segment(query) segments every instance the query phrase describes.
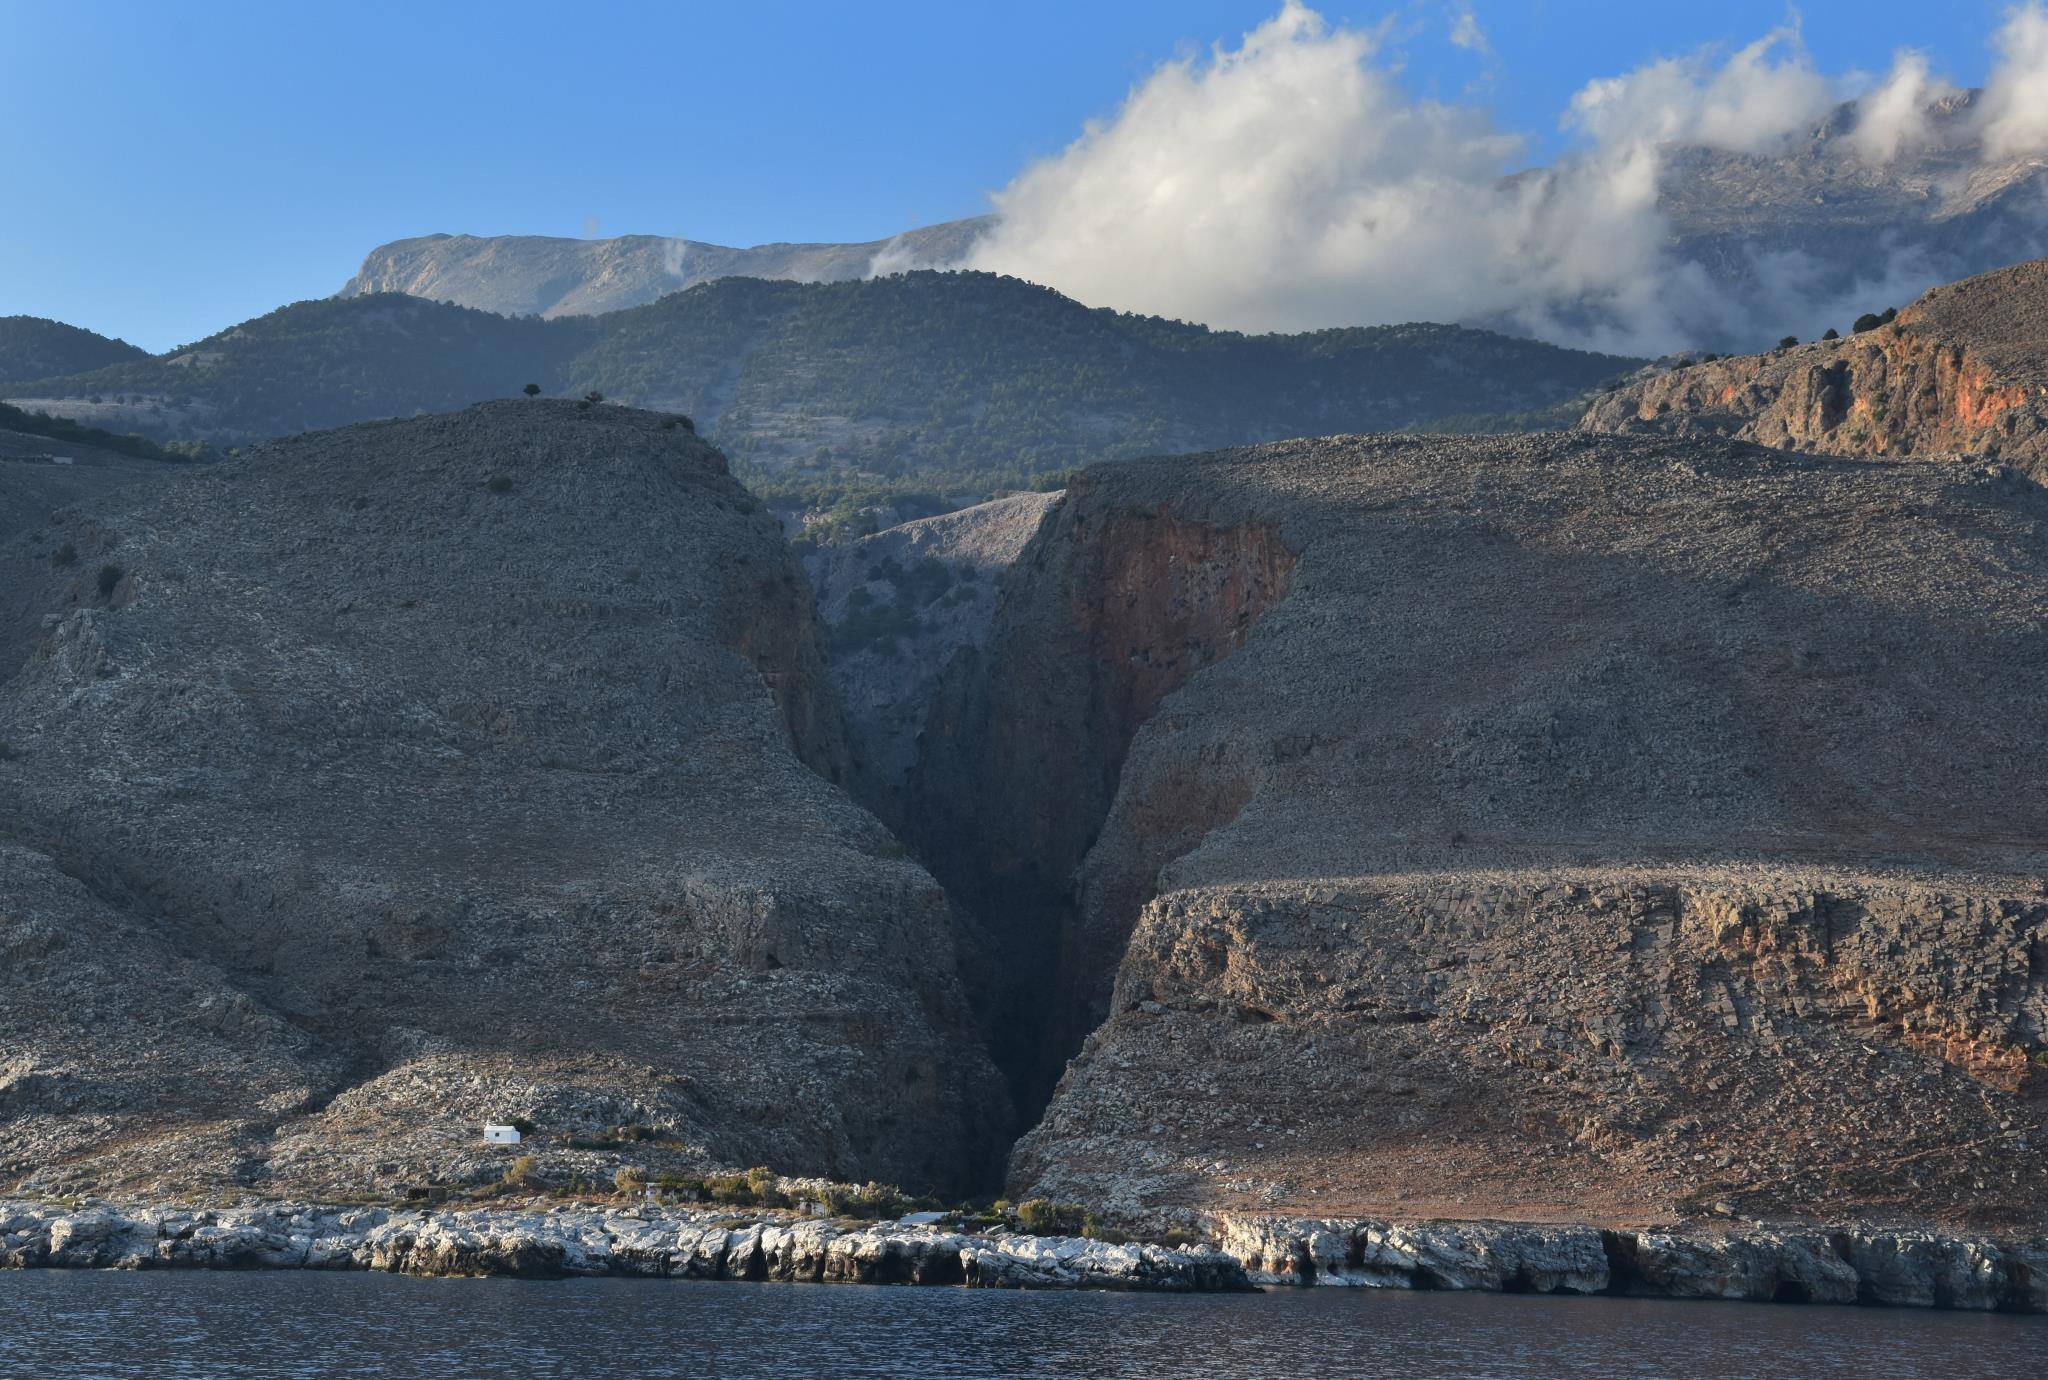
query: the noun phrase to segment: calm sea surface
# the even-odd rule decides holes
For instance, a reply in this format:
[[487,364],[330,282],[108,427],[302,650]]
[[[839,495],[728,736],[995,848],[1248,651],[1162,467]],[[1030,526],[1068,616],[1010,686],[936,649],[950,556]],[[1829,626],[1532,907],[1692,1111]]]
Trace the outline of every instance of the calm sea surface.
[[0,1375],[54,1377],[603,1376],[980,1377],[1327,1377],[1771,1376],[2022,1377],[2048,1375],[2048,1319],[1869,1309],[1332,1290],[1198,1297],[645,1281],[420,1280],[378,1275],[283,1272],[236,1274],[41,1271],[0,1273]]

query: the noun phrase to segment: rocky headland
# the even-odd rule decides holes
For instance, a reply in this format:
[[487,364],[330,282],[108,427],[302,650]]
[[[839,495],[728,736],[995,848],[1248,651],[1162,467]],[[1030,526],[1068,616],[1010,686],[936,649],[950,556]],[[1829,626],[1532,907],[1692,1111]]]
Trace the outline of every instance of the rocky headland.
[[[1095,467],[1067,487],[900,528],[812,560],[818,593],[774,520],[679,416],[540,400],[303,436],[217,464],[14,482],[43,512],[9,517],[0,552],[0,1164],[0,1252],[14,1265],[199,1265],[1193,1289],[1312,1283],[2040,1309],[2048,1238],[2048,740],[2048,493],[2001,463],[1801,456],[1703,436],[1337,437]],[[745,1167],[934,1195],[936,1218],[880,1224],[692,1200],[672,1186]],[[995,1194],[1090,1210],[1092,1238],[1028,1235],[971,1207]]]

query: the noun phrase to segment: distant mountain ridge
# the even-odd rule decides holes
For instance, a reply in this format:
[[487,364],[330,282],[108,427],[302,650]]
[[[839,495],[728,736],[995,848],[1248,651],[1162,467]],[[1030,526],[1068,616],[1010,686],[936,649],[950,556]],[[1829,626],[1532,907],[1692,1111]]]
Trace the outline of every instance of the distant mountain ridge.
[[787,476],[922,475],[972,495],[1095,461],[1300,435],[1486,425],[1489,417],[1550,407],[1577,397],[1638,363],[1459,327],[1424,324],[1254,337],[1082,306],[1046,288],[990,274],[918,272],[870,280],[809,284],[734,278],[703,284],[645,307],[596,317],[512,318],[395,294],[296,303],[168,355],[15,389],[20,404],[117,430],[235,443],[359,421],[451,409],[537,384],[547,394],[585,395],[691,415],[705,434],[751,470]]
[[1690,325],[1694,347],[1725,352],[1757,349],[1787,332],[1818,334],[1830,323],[1843,329],[1872,303],[1905,301],[1938,285],[2048,254],[2048,162],[2037,156],[1993,156],[1982,145],[1977,121],[1979,92],[1963,90],[1930,104],[1919,139],[1879,161],[1861,150],[1864,114],[1857,102],[1844,103],[1806,135],[1769,154],[1692,147],[1665,151],[1659,186],[1658,206],[1670,224],[1672,257],[1700,266],[1718,300],[1697,308]]
[[[1834,316],[1853,317],[1868,298],[1904,301],[1936,285],[2048,253],[2048,166],[2041,158],[1992,156],[1981,145],[1977,92],[1963,90],[1930,103],[1916,137],[1880,159],[1866,151],[1866,116],[1858,102],[1845,102],[1803,134],[1763,153],[1680,144],[1659,148],[1656,207],[1664,240],[1662,304],[1689,346],[1728,353],[1758,349],[1788,332],[1815,334]],[[435,235],[374,248],[340,295],[394,291],[510,315],[584,315],[644,305],[681,288],[727,276],[833,282],[916,268],[1017,269],[974,250],[998,219],[986,216],[925,227],[888,240],[851,244],[776,244],[740,249],[645,234],[596,241],[520,236]],[[1543,302],[1534,314],[1437,313],[1460,323],[1575,345],[1609,339],[1624,325],[1602,298],[1564,298]],[[1514,174],[1504,185],[1546,186],[1551,197],[1580,196],[1582,185],[1561,165]]]
[[860,243],[776,243],[740,248],[665,236],[635,235],[604,239],[439,234],[391,242],[370,251],[358,273],[336,294],[342,298],[394,291],[508,315],[592,315],[644,304],[684,288],[729,276],[816,282],[870,277],[879,260],[884,268],[932,267],[958,260],[989,222],[985,217],[921,227],[887,239]]
[[89,330],[50,319],[21,315],[0,317],[0,382],[29,380],[81,372],[148,357],[147,352],[122,340],[110,338]]

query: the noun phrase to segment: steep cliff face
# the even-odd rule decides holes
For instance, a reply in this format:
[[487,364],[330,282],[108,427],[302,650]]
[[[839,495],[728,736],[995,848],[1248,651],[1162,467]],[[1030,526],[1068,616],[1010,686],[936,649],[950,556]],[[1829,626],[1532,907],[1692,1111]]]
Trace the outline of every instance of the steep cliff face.
[[1898,315],[1894,323],[1835,341],[1691,365],[1656,374],[1595,401],[1581,425],[1603,432],[1651,431],[1729,435],[1770,445],[1829,454],[1909,457],[1971,453],[2002,460],[2038,479],[2048,475],[2048,305],[2048,261],[2034,261],[1935,289]]
[[631,1126],[640,1163],[746,1165],[956,1188],[988,1172],[1009,1115],[957,985],[947,898],[878,823],[828,783],[849,760],[802,573],[767,515],[690,431],[654,414],[540,401],[294,438],[26,535],[10,563],[42,610],[0,689],[0,845],[34,886],[0,890],[0,932],[11,958],[0,1014],[12,1104],[0,1127],[0,1174],[47,1188],[153,1182],[326,1193],[497,1172],[475,1152],[481,1121],[523,1114],[540,1127],[531,1149],[609,1174],[570,1143]]
[[927,846],[942,877],[982,850],[996,879],[959,893],[988,920],[1064,955],[1057,992],[1072,1022],[1102,1019],[1012,1161],[1012,1191],[1104,1202],[1134,1216],[1180,1208],[1654,1222],[1734,1210],[1811,1221],[1860,1214],[2039,1223],[2044,1039],[2044,809],[2031,785],[2048,765],[2033,708],[2048,689],[2048,496],[2010,473],[1948,463],[1883,464],[1800,458],[1733,444],[1566,436],[1491,439],[1341,438],[1100,469],[1083,477],[1015,570],[990,648],[933,715],[918,780],[944,808]]
[[995,629],[987,645],[958,655],[935,692],[905,796],[904,830],[956,898],[981,922],[984,941],[995,956],[993,984],[983,990],[998,1059],[1027,1111],[1041,1105],[1060,1064],[1094,1022],[1092,991],[1113,967],[1122,935],[1101,936],[1079,923],[1072,881],[1107,815],[1133,735],[1188,678],[1238,649],[1264,609],[1283,594],[1295,560],[1268,523],[1250,517],[1223,524],[1184,518],[1168,506],[1137,511],[1103,503],[1091,475],[1074,483],[1005,577]]
[[943,515],[904,522],[849,544],[817,546],[804,558],[831,647],[830,676],[847,716],[850,736],[859,748],[854,772],[857,796],[895,827],[904,817],[903,789],[917,756],[918,738],[944,671],[957,653],[983,648],[994,623],[999,583],[1054,509],[1057,493],[1019,493]]

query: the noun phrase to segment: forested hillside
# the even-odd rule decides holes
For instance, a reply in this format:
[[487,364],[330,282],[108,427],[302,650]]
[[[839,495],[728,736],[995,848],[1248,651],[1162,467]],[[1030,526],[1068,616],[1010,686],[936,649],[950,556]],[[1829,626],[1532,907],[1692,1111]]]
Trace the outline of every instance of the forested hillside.
[[1044,287],[986,274],[920,272],[874,280],[819,284],[723,278],[646,306],[590,318],[517,319],[391,294],[295,304],[173,353],[10,390],[24,405],[161,438],[202,437],[226,444],[360,420],[438,411],[538,385],[546,394],[586,395],[688,414],[756,480],[826,502],[847,486],[940,486],[957,495],[1015,486],[1095,461],[1304,435],[1475,425],[1553,405],[1614,376],[1632,362],[1454,326],[1412,325],[1258,337],[1084,307]]
[[36,379],[91,370],[111,364],[149,357],[141,348],[66,323],[32,316],[17,315],[0,317],[0,382]]

